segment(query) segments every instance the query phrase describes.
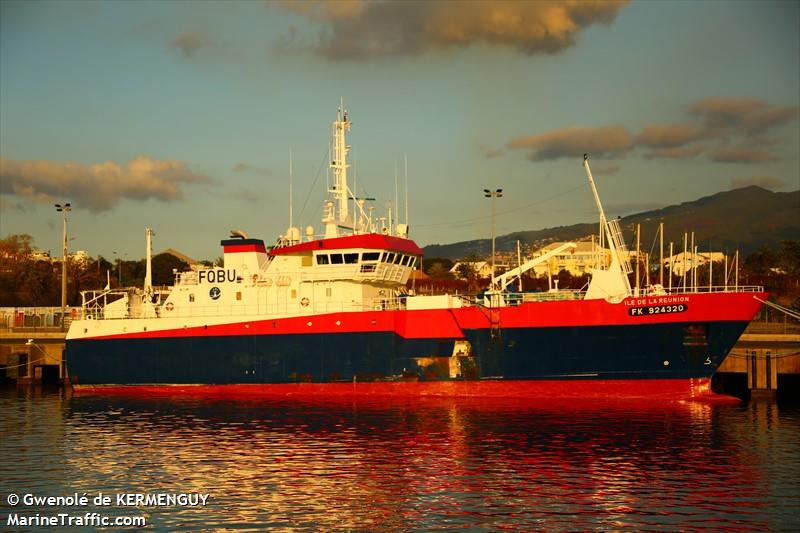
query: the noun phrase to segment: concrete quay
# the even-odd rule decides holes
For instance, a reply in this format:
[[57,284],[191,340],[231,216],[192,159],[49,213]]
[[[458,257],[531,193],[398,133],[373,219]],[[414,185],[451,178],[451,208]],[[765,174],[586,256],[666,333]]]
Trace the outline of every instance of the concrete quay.
[[[789,387],[796,389],[800,376],[800,334],[788,333],[745,333],[717,371],[715,378],[723,382],[723,388],[727,390],[732,379],[736,380],[738,376],[746,376],[746,387],[752,398],[773,398],[777,395],[780,383],[782,389]],[[799,394],[800,390],[783,390],[795,397]]]
[[65,339],[66,333],[57,328],[36,328],[32,330],[0,330],[0,382],[16,383],[20,385],[33,383],[55,385],[65,382],[67,375],[65,364]]

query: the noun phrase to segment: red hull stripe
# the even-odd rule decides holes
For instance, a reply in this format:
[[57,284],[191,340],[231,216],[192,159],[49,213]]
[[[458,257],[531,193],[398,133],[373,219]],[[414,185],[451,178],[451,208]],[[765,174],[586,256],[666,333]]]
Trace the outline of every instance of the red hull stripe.
[[[610,304],[604,300],[573,300],[530,303],[492,310],[475,307],[456,310],[457,323],[464,329],[486,328],[489,319],[501,328],[552,327],[573,327],[623,325],[627,326],[664,323],[687,322],[750,321],[762,305],[755,297],[766,299],[766,293],[702,293],[698,294],[640,298],[629,298],[619,304]],[[636,308],[663,308],[684,305],[684,310],[680,312],[667,312],[633,317],[630,310]]]
[[445,310],[418,310],[416,311],[374,311],[350,313],[338,313],[284,318],[272,320],[260,320],[156,331],[131,332],[94,338],[113,338],[117,339],[201,337],[255,335],[361,333],[366,332],[391,332],[405,338],[446,338],[461,339],[465,336],[452,314]]
[[688,378],[684,379],[600,380],[494,380],[472,381],[335,383],[259,384],[220,385],[132,385],[76,386],[73,391],[78,394],[93,394],[143,396],[200,396],[210,398],[290,397],[297,398],[344,398],[356,396],[381,397],[425,397],[550,399],[559,398],[582,399],[642,399],[679,401],[688,400],[738,402],[737,398],[712,393],[709,378]]
[[332,250],[357,248],[387,250],[420,256],[424,253],[412,240],[377,234],[367,234],[317,240],[274,249],[269,252],[271,256],[299,253],[305,253],[317,250]]
[[602,300],[564,301],[531,303],[491,310],[479,307],[404,311],[371,311],[300,316],[270,320],[261,319],[224,324],[181,328],[167,330],[130,332],[93,338],[154,338],[294,334],[323,334],[377,332],[392,332],[404,338],[417,339],[464,339],[464,329],[486,329],[493,326],[508,329],[521,328],[581,327],[604,326],[628,326],[678,322],[693,322],[698,323],[728,321],[749,322],[762,304],[753,297],[767,298],[765,293],[710,293],[685,296],[686,311],[645,316],[630,316],[629,309],[639,305],[636,298],[619,304],[610,304]]
[[225,254],[235,253],[250,252],[255,252],[266,253],[266,247],[262,244],[244,244],[240,245],[227,245],[223,248]]

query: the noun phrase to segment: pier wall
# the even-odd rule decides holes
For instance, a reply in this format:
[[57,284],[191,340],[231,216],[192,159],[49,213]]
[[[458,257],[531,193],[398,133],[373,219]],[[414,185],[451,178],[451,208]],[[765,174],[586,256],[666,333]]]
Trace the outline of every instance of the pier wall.
[[[13,308],[0,308],[0,382],[21,384],[36,383],[56,384],[64,381],[67,375],[64,363],[65,338],[69,320],[65,320],[62,328],[61,307]],[[66,313],[68,318],[70,310]]]

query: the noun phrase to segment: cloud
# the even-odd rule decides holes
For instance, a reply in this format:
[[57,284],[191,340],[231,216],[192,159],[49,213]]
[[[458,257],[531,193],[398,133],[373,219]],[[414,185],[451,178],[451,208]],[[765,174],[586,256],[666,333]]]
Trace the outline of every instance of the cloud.
[[194,56],[199,49],[213,45],[213,41],[206,33],[199,31],[187,31],[172,40],[169,45],[172,48],[176,49],[182,54],[184,58],[190,58]]
[[618,157],[632,149],[634,145],[633,138],[626,128],[620,125],[614,125],[606,127],[592,128],[569,127],[541,134],[521,137],[514,139],[508,143],[508,147],[514,149],[529,149],[528,159],[533,161],[550,160],[568,157],[578,157],[584,153],[588,153],[595,157]]
[[250,204],[254,204],[259,203],[261,199],[261,195],[257,192],[250,189],[240,189],[240,190],[229,192],[227,196],[237,201]]
[[752,163],[770,161],[777,159],[768,152],[762,149],[742,147],[727,147],[723,146],[715,150],[711,155],[713,161],[727,163]]
[[709,133],[706,129],[692,124],[679,123],[675,124],[648,124],[643,131],[636,136],[636,143],[645,146],[653,148],[672,148],[682,146],[704,138],[708,137]]
[[503,154],[503,148],[493,148],[490,146],[483,144],[479,144],[479,148],[483,156],[487,158],[494,158],[499,156]]
[[645,154],[645,159],[690,159],[696,157],[705,151],[705,147],[699,146],[693,147],[684,147],[662,148],[653,150]]
[[55,201],[71,201],[76,208],[85,208],[97,212],[109,210],[123,199],[142,201],[153,199],[167,202],[181,199],[183,195],[182,185],[211,182],[209,177],[191,171],[184,162],[173,160],[158,161],[146,156],[139,156],[123,166],[111,161],[90,165],[69,162],[65,163],[39,160],[12,160],[0,156],[0,192],[38,203],[51,203]]
[[[624,125],[613,125],[601,127],[572,127],[552,130],[548,132],[515,138],[506,144],[509,149],[529,149],[528,159],[532,161],[550,160],[565,157],[576,157],[585,152],[598,157],[618,157],[633,151],[640,153],[647,159],[689,159],[703,156],[717,163],[759,163],[779,160],[767,148],[783,144],[786,140],[768,132],[779,125],[800,118],[800,107],[773,105],[763,101],[749,98],[712,97],[696,101],[686,108],[694,121],[666,123],[649,123],[635,136]],[[493,156],[496,152],[486,145],[480,145],[485,157]]]
[[454,47],[465,47],[478,43],[512,47],[525,54],[556,53],[573,45],[580,32],[594,23],[610,24],[628,0],[541,0],[537,1],[501,0],[437,1],[408,0],[404,1],[364,0],[331,1],[313,0],[284,0],[273,4],[301,15],[322,26],[317,41],[312,47],[318,54],[330,60],[352,60],[394,56],[417,55],[433,50]]
[[741,178],[735,178],[731,180],[731,190],[741,188],[752,186],[758,186],[767,189],[775,190],[784,188],[786,184],[783,180],[770,176],[753,176],[755,177]]
[[750,136],[761,134],[766,130],[797,118],[800,114],[800,106],[775,106],[764,101],[751,98],[711,97],[698,101],[689,107],[689,112],[703,120],[708,127],[715,128],[732,129]]
[[273,174],[271,170],[262,168],[252,165],[245,163],[238,163],[231,169],[237,173],[246,173],[257,174],[263,176],[270,176]]
[[[319,0],[278,0],[277,5],[284,8],[306,16],[316,21],[339,20],[344,20],[357,17],[361,14],[365,5],[364,0],[339,0],[335,1]],[[271,3],[266,1],[268,5]]]

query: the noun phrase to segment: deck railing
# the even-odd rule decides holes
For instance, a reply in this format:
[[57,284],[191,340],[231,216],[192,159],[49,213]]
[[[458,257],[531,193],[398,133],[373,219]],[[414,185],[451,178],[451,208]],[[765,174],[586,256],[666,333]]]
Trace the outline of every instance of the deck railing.
[[[96,298],[82,308],[73,309],[73,319],[110,320],[136,318],[184,318],[188,319],[209,317],[256,317],[260,318],[294,316],[310,316],[329,313],[367,311],[393,311],[406,309],[407,299],[415,297],[404,295],[396,297],[377,297],[360,302],[348,301],[312,301],[303,306],[302,300],[289,300],[269,303],[249,304],[240,303],[205,305],[193,304],[176,306],[170,309],[160,303],[152,305],[139,302],[125,306],[102,306]],[[475,306],[489,307],[508,306],[517,306],[524,303],[573,300],[579,300],[585,298],[585,291],[575,290],[560,290],[543,292],[504,293],[492,296],[480,295],[454,295],[460,307]],[[732,292],[761,292],[764,288],[756,286],[722,287],[706,286],[691,290],[679,288],[667,289],[641,290],[636,297]]]
[[[0,331],[60,331],[62,327],[61,307],[0,307]],[[67,307],[63,321],[65,329],[69,324],[71,314],[79,311],[79,309]]]

